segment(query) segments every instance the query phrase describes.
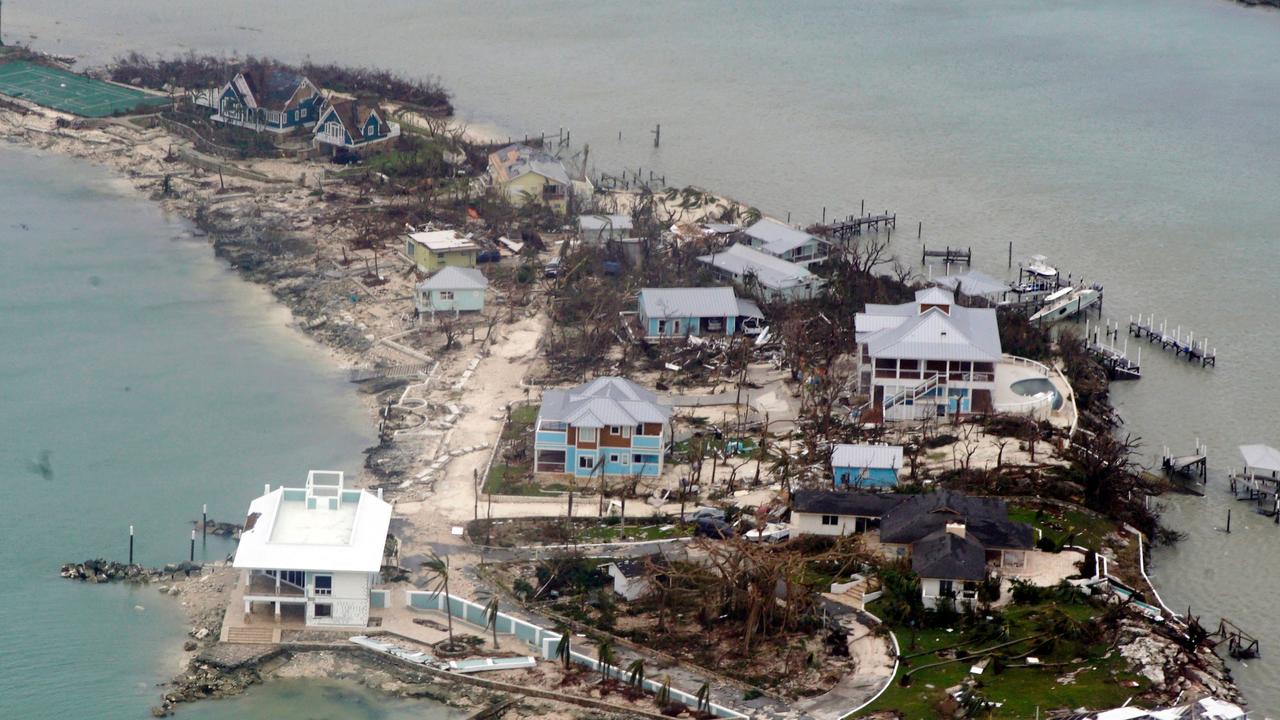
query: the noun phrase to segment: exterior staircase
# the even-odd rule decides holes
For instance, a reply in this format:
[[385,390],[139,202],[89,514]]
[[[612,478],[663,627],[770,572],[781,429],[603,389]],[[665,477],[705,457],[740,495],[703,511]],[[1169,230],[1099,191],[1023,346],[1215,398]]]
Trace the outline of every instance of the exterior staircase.
[[887,418],[889,409],[905,404],[908,400],[913,402],[937,389],[941,383],[941,374],[934,374],[921,384],[902,391],[884,399],[882,406]]
[[846,599],[845,604],[860,610],[865,610],[866,581],[862,580],[847,588],[843,594]]
[[229,643],[256,644],[267,644],[278,643],[280,639],[279,629],[267,626],[233,626],[227,628],[225,641]]

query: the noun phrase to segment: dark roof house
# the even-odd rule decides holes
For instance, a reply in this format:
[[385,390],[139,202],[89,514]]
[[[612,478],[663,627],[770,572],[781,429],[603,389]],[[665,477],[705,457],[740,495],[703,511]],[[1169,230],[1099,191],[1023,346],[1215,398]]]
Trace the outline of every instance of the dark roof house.
[[979,498],[952,491],[941,490],[936,492],[914,495],[885,514],[881,523],[881,543],[912,544],[944,528],[949,524],[960,523],[966,527],[966,533],[987,547],[1024,549],[1032,547],[1032,532],[1029,525],[1008,520],[1007,505],[1001,500],[993,498]]
[[967,534],[962,536],[944,529],[940,530],[913,544],[911,561],[912,569],[919,577],[972,580],[982,580],[986,575],[986,553],[984,545]]

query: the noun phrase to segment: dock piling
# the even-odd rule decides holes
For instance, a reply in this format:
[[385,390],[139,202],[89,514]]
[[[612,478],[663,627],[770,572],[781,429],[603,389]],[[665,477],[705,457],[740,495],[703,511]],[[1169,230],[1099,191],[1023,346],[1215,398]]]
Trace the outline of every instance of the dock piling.
[[1228,509],[1226,525],[1226,533],[1230,534],[1231,530],[1231,511],[1232,510]]
[[134,561],[134,548],[135,536],[134,525],[129,525],[129,543],[128,562],[131,566]]
[[207,544],[207,526],[208,522],[207,517],[207,504],[202,504],[202,522],[201,526],[202,540],[202,545]]
[[189,560],[194,563],[195,539],[195,530],[193,529],[190,535],[190,545]]

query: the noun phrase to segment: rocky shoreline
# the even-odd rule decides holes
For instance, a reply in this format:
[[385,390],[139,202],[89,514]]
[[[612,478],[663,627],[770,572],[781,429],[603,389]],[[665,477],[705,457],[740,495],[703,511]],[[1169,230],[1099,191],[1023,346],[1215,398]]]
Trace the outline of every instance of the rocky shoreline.
[[[195,224],[196,230],[241,277],[262,286],[294,314],[300,330],[328,347],[345,367],[367,362],[380,334],[370,328],[370,311],[359,303],[379,294],[361,282],[362,273],[321,259],[321,249],[334,250],[350,232],[316,198],[352,200],[339,189],[307,182],[305,170],[296,184],[238,180],[231,188],[196,165],[187,166],[160,148],[181,140],[151,128],[132,137],[103,129],[63,127],[67,119],[39,110],[22,113],[0,108],[0,120],[9,120],[5,134],[29,145],[102,163],[131,178],[134,187]],[[152,712],[158,716],[171,714],[178,703],[235,695],[281,671],[305,676],[343,677],[330,666],[312,660],[335,650],[248,649],[216,643],[217,630],[199,621],[191,637],[205,644]],[[1151,697],[1166,704],[1199,692],[1239,703],[1241,697],[1222,658],[1203,645],[1191,651],[1176,640],[1176,633],[1142,619],[1125,622],[1119,644],[1120,652],[1153,683]],[[78,581],[150,583],[200,572],[201,566],[184,563],[157,569],[96,559],[62,566],[61,576]],[[417,469],[405,450],[385,441],[367,450],[366,480],[376,483],[401,478]],[[458,698],[462,685],[403,680],[389,672],[386,680],[371,686],[408,697],[437,697],[431,688],[442,687],[438,698]],[[344,659],[363,669],[348,672],[352,680],[368,681],[368,664]],[[382,335],[395,319],[383,317]],[[189,639],[183,649],[195,650]],[[369,401],[371,411],[381,403]]]

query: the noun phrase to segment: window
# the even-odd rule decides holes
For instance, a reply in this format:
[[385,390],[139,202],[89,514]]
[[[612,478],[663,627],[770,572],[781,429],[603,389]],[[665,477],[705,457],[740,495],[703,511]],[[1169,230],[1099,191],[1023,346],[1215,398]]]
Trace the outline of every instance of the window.
[[666,334],[667,328],[667,320],[657,320],[657,334],[662,335]]
[[332,617],[332,605],[328,603],[316,603],[314,607],[314,617],[319,618],[328,618]]
[[617,436],[621,435],[621,426],[609,426],[609,435],[613,436]]
[[839,524],[839,517],[836,515],[823,515],[821,519],[822,526],[835,526]]
[[332,595],[332,581],[333,579],[331,575],[317,575],[314,577],[315,595]]
[[590,455],[579,455],[577,459],[579,469],[593,469],[595,465],[595,457]]
[[597,428],[578,428],[578,437],[579,441],[590,443],[593,443],[597,441]]
[[415,245],[413,239],[406,240],[406,254],[412,258],[415,253]]
[[608,462],[611,463],[617,464],[622,462],[622,455],[615,453],[610,453],[608,456]]
[[954,594],[953,584],[953,580],[939,580],[938,583],[940,596],[949,596]]
[[656,455],[642,454],[633,454],[632,459],[632,464],[639,465],[647,465],[645,464],[657,465],[658,461],[658,457]]
[[439,296],[441,300],[454,300],[454,292],[442,290],[443,291],[439,291]]
[[446,258],[445,253],[441,252],[436,252],[436,260],[439,262],[445,262]]

